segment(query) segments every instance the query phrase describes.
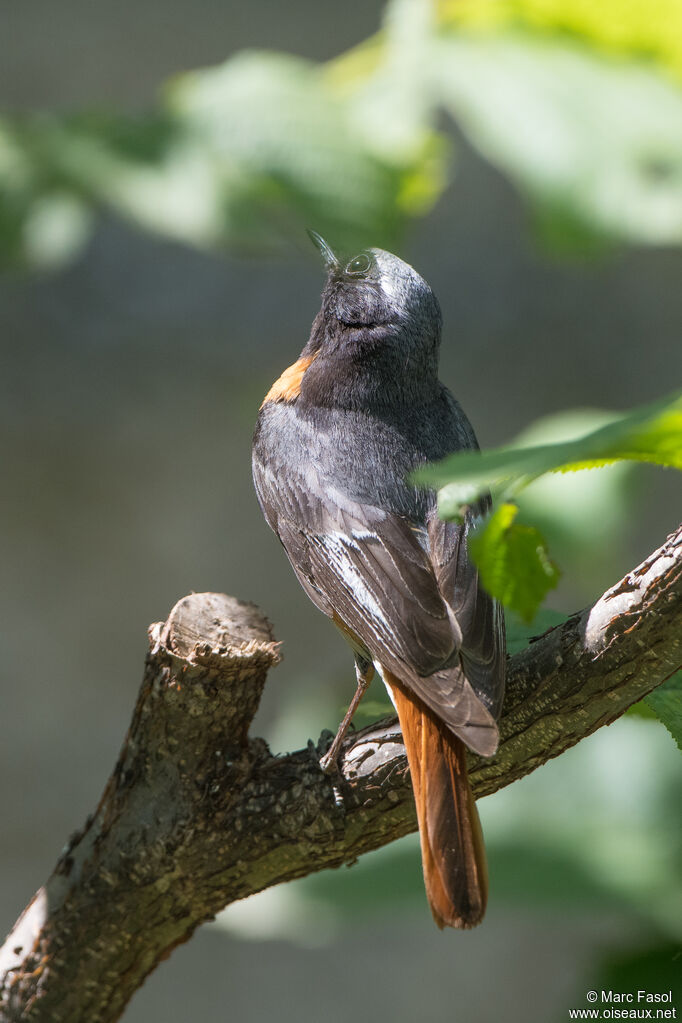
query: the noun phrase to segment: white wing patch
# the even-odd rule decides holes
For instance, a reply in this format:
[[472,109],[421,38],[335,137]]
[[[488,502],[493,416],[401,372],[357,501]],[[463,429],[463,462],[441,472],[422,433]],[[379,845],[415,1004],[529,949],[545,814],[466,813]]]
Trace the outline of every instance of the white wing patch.
[[[361,540],[372,539],[376,538],[376,534],[370,530],[353,529],[351,535],[354,540]],[[346,536],[344,534],[336,534],[340,537]]]
[[370,531],[353,530],[351,535],[338,532],[330,532],[319,538],[329,561],[356,602],[362,606],[364,612],[380,624],[385,632],[395,638],[395,633],[375,596],[368,587],[361,573],[353,563],[347,552],[348,548],[360,552],[360,547],[354,540],[371,539],[376,535]]

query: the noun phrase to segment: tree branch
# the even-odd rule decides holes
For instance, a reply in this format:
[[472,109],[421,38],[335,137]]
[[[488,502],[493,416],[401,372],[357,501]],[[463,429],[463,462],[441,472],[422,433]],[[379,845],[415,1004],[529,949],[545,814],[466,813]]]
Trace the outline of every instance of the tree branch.
[[[0,953],[0,1020],[101,1023],[118,1019],[135,990],[162,959],[225,905],[272,885],[346,863],[415,829],[416,819],[400,732],[395,721],[384,721],[351,735],[344,746],[339,777],[333,781],[320,771],[314,746],[285,756],[272,756],[263,740],[247,736],[270,667],[279,661],[279,649],[259,609],[219,594],[193,594],[176,605],[166,623],[152,626],[144,677],[132,722],[117,764],[94,814],[69,842],[52,875],[19,920]],[[542,636],[509,661],[500,750],[491,760],[470,756],[471,780],[478,798],[514,781],[617,717],[682,665],[682,526],[665,544],[590,607]]]

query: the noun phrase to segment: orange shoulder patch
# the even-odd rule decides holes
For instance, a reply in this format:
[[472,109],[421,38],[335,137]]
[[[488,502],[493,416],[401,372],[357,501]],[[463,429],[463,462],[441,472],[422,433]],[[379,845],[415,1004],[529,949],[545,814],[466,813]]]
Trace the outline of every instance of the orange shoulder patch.
[[272,386],[266,395],[262,403],[261,408],[266,404],[272,402],[280,402],[291,403],[299,396],[302,377],[316,357],[316,352],[314,355],[300,358],[293,364],[285,370]]

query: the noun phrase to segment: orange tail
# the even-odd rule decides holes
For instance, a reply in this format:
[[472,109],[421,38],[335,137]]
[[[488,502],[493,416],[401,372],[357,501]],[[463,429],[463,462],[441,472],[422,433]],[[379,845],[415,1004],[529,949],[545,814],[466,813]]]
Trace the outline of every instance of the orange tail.
[[433,916],[439,927],[470,928],[480,923],[485,912],[488,888],[487,864],[480,822],[467,777],[465,746],[432,712],[405,691],[395,679],[387,674],[399,718],[410,769],[418,816],[425,887]]

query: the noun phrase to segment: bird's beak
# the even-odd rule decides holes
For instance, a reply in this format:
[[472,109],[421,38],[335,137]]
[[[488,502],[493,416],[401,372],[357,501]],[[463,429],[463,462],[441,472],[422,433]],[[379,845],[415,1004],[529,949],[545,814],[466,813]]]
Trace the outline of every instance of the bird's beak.
[[312,241],[321,253],[325,267],[328,271],[339,267],[339,263],[338,259],[326,241],[316,232],[312,230],[308,230],[307,232]]

